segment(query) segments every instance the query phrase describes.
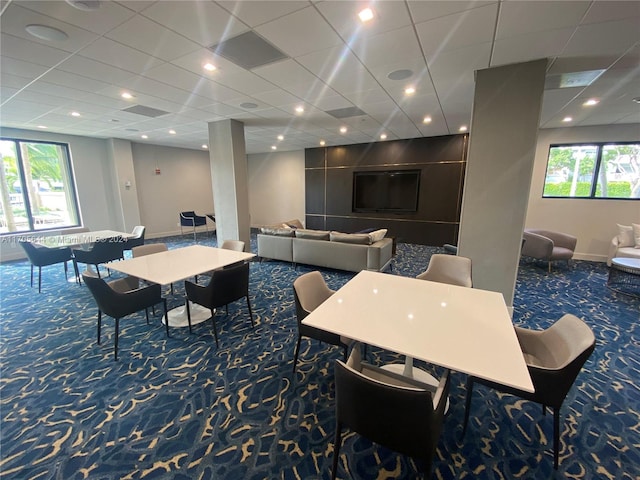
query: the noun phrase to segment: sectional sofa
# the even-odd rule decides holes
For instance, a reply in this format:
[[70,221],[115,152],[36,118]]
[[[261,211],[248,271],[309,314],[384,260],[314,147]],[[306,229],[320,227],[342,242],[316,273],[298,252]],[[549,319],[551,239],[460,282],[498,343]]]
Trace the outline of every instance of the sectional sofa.
[[271,259],[316,266],[356,272],[363,270],[383,271],[390,267],[392,259],[392,239],[384,237],[386,230],[380,230],[369,233],[348,234],[334,231],[314,230],[299,228],[290,228],[283,227],[264,227],[257,235],[258,255],[260,259]]

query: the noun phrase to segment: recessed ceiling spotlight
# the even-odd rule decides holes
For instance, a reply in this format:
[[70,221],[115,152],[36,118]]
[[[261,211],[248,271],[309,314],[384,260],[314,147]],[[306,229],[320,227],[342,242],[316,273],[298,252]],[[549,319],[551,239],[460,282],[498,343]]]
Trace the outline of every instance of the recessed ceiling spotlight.
[[42,125],[38,125],[38,127],[36,128],[42,129],[46,129],[49,127]]
[[172,129],[167,132],[172,135],[175,135],[176,133],[176,131]]
[[63,31],[59,29],[45,25],[35,24],[30,24],[25,27],[25,30],[31,35],[39,39],[47,41],[63,41],[68,39],[68,35]]
[[406,87],[404,91],[405,95],[413,95],[415,92],[416,91],[414,87]]
[[148,135],[144,134],[140,136],[142,137],[140,138],[144,139],[148,139]]
[[342,132],[343,134],[347,132],[347,127],[343,126],[342,128],[341,126],[339,130],[341,134]]
[[297,106],[295,109],[296,112],[299,113],[304,113],[304,107],[300,106]]
[[121,92],[121,97],[125,99],[131,99],[135,97],[130,93],[128,92],[123,92],[122,94]]
[[72,111],[70,114],[75,117],[80,117],[81,115],[80,113],[76,111]]
[[67,3],[77,9],[85,11],[92,11],[100,9],[101,1],[99,0],[66,0]]
[[572,121],[573,119],[572,117],[568,116],[563,118],[562,122],[567,123]]
[[412,70],[406,69],[400,69],[390,72],[387,76],[387,78],[391,80],[404,80],[411,77],[414,73]]
[[203,66],[204,69],[211,72],[211,71],[215,71],[217,68],[216,66],[210,63],[205,63]]
[[277,146],[273,145],[271,147],[272,150],[276,150],[277,148]]
[[202,149],[208,149],[208,145],[206,144],[202,144]]
[[387,135],[383,133],[380,135],[380,139],[382,140],[386,140],[387,139]]
[[599,100],[592,98],[593,99],[589,99],[583,103],[583,106],[593,106],[599,103]]
[[432,117],[430,116],[425,116],[423,119],[423,123],[426,124],[428,124],[432,122]]
[[359,12],[358,15],[361,21],[361,22],[365,23],[373,19],[374,17],[374,13],[372,9],[368,7]]
[[282,135],[278,135],[277,139],[280,141],[284,140],[284,136]]
[[320,140],[319,144],[321,145],[319,146],[324,146],[326,143],[324,140]]
[[459,127],[459,131],[462,132],[467,131],[468,127],[465,125],[463,125]]

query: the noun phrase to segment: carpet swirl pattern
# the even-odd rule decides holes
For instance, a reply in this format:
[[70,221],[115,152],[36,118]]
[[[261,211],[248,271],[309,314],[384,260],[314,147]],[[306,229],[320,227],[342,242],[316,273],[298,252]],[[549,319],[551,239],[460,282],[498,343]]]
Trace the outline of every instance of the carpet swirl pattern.
[[[341,350],[303,339],[296,376],[291,374],[296,332],[292,280],[314,268],[273,261],[252,262],[250,291],[256,326],[252,330],[244,301],[229,306],[229,314],[218,313],[220,348],[216,348],[210,322],[201,323],[190,335],[186,328],[172,328],[168,339],[158,314],[147,326],[143,312],[121,321],[119,360],[113,361],[113,322],[108,316],[103,323],[102,344],[96,345],[96,306],[86,286],[65,281],[62,265],[44,267],[42,294],[29,287],[29,263],[22,261],[0,265],[0,477],[8,479],[68,480],[137,479],[329,479],[335,426],[333,364]],[[521,263],[516,290],[514,324],[536,329],[544,328],[567,312],[583,318],[593,329],[598,343],[562,408],[560,468],[554,472],[552,452],[552,415],[543,416],[540,406],[478,386],[474,393],[470,424],[465,437],[461,438],[465,391],[463,374],[453,372],[450,404],[433,467],[432,479],[636,479],[640,477],[640,300],[606,289],[607,269],[603,264],[580,261],[558,266],[548,275],[546,267],[525,259]],[[378,446],[353,433],[345,434],[338,477],[355,479],[416,478],[418,469],[413,460]],[[400,243],[392,274],[414,276],[424,270],[435,248]],[[321,269],[331,288],[339,288],[354,274]],[[395,354],[373,349],[371,362],[402,361]],[[170,307],[183,303],[183,287],[177,284],[174,296],[167,291]],[[187,237],[166,239],[171,249],[191,243]],[[198,242],[215,246],[215,236]]]

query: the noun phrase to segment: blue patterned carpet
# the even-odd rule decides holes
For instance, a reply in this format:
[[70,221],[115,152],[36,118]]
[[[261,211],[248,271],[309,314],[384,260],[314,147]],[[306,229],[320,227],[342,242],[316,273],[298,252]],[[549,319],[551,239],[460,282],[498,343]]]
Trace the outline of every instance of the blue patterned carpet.
[[[296,326],[291,285],[295,277],[312,269],[279,262],[252,263],[250,287],[257,327],[251,329],[243,301],[229,307],[229,317],[219,314],[220,348],[216,348],[209,321],[189,330],[173,328],[169,340],[157,316],[149,327],[142,314],[121,321],[119,361],[113,362],[113,321],[106,318],[101,346],[95,343],[97,309],[86,287],[65,281],[61,265],[43,268],[43,294],[29,287],[29,264],[25,261],[0,265],[0,394],[1,444],[0,477],[10,479],[329,479],[333,448],[334,422],[333,361],[340,356],[339,349],[304,340],[296,376],[291,375]],[[585,319],[597,335],[597,346],[564,404],[559,471],[553,472],[551,415],[542,416],[541,406],[479,387],[474,392],[470,425],[465,438],[461,438],[466,376],[454,372],[449,406],[433,469],[433,479],[636,479],[640,477],[640,332],[640,301],[606,289],[607,269],[603,264],[578,261],[547,274],[544,266],[522,260],[517,286],[514,323],[532,328],[544,328],[568,311]],[[414,462],[349,432],[341,453],[339,477],[361,479],[416,478]],[[413,276],[423,271],[434,248],[399,244],[393,273]],[[332,289],[341,287],[353,274],[329,270],[322,272]],[[389,352],[373,351],[374,363],[393,359]],[[166,239],[172,248],[187,244],[189,237]],[[180,285],[170,300],[171,307],[183,303]],[[215,237],[206,240],[202,236],[199,243],[215,245]]]

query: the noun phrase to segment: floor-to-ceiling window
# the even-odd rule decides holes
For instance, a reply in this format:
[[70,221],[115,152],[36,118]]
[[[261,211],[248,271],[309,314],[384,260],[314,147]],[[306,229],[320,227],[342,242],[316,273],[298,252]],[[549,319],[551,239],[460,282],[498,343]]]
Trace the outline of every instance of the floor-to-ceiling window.
[[2,157],[2,164],[0,170],[0,234],[9,234],[15,232],[27,232],[75,226],[79,225],[78,206],[68,144],[4,138],[0,138],[0,153]]

